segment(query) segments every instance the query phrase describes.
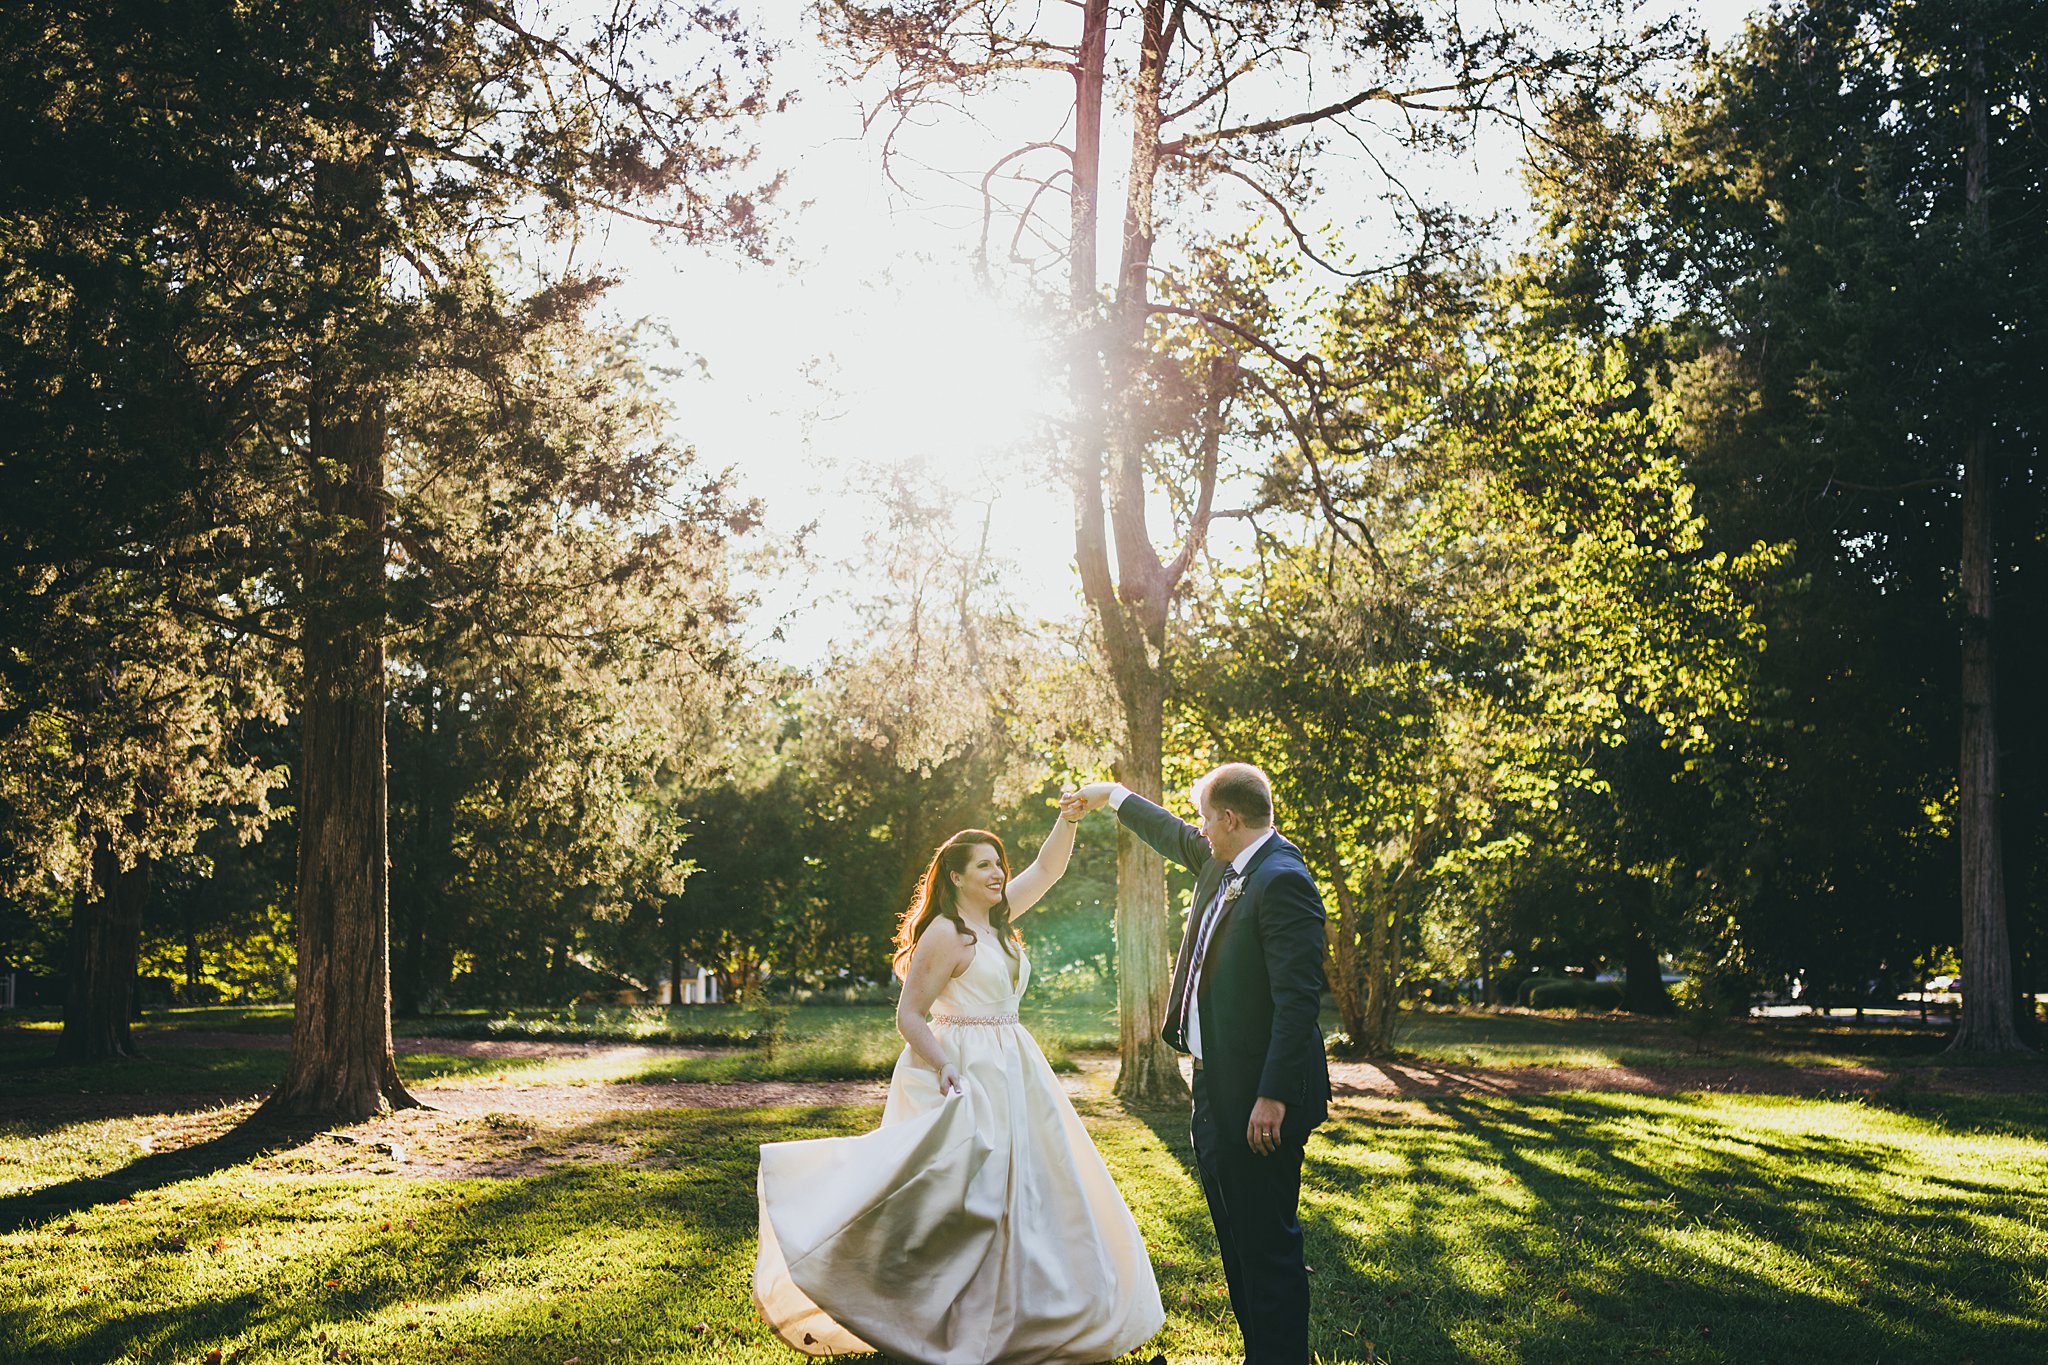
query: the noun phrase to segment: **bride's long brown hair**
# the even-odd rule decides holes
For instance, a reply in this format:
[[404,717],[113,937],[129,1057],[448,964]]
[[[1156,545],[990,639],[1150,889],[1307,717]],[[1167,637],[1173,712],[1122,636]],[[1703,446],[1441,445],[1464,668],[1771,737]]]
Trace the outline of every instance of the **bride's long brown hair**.
[[1005,876],[1005,894],[989,911],[990,924],[1000,944],[1014,956],[1021,947],[1021,938],[1012,928],[1006,887],[1012,873],[1004,844],[998,836],[986,830],[970,829],[954,834],[936,850],[910,902],[899,919],[892,969],[899,979],[905,978],[920,934],[936,918],[944,916],[972,942],[977,934],[964,923],[957,909],[957,891],[951,880],[952,874],[964,871],[974,848],[984,845],[993,847]]

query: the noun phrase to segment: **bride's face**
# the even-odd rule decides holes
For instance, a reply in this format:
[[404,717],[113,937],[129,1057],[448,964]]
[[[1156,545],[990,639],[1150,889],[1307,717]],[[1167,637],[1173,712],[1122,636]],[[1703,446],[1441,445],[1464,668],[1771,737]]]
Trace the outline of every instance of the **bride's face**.
[[959,906],[985,912],[1001,900],[1006,883],[1001,861],[992,845],[974,845],[964,870],[951,874]]

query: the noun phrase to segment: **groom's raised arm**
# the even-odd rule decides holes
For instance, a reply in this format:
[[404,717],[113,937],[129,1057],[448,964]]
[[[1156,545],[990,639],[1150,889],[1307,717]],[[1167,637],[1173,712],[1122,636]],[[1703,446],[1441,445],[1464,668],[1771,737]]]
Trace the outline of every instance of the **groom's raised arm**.
[[1106,800],[1121,822],[1135,835],[1167,858],[1197,873],[1212,856],[1210,847],[1198,828],[1174,816],[1164,808],[1119,784],[1102,784],[1107,790]]

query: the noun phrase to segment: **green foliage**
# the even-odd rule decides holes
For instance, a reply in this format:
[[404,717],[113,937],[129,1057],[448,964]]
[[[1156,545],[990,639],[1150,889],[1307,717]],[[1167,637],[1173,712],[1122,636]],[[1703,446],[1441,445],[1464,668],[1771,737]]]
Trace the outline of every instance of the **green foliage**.
[[[1702,55],[1690,82],[1645,118],[1640,107],[1583,105],[1560,113],[1560,155],[1539,157],[1535,182],[1551,218],[1534,307],[1568,332],[1624,338],[1631,364],[1662,395],[1713,546],[1786,545],[1785,588],[1758,601],[1770,648],[1759,662],[1749,724],[1729,734],[1702,768],[1712,798],[1660,821],[1691,826],[1686,862],[1718,884],[1719,925],[1701,944],[1714,964],[1755,977],[1801,976],[1816,995],[1858,999],[1906,980],[1930,949],[1954,941],[1957,476],[1965,434],[1982,420],[1992,432],[2001,695],[2014,699],[2041,667],[2041,596],[2011,589],[2038,578],[2048,504],[2040,471],[2043,257],[2031,245],[2042,196],[2042,150],[2026,115],[2048,37],[2039,5],[1986,2],[1816,5],[1768,12],[1724,51]],[[1999,711],[2014,940],[2040,971],[2043,923],[2022,887],[2038,884],[2048,828],[2039,709],[2008,704]],[[1984,227],[1968,222],[1963,109],[1971,34],[1989,46]]]
[[1191,611],[1182,647],[1206,661],[1183,691],[1177,769],[1196,771],[1227,756],[1261,762],[1275,777],[1284,821],[1333,885],[1332,976],[1349,1038],[1370,1051],[1386,1047],[1402,955],[1420,951],[1443,976],[1496,978],[1563,945],[1560,966],[1619,955],[1646,935],[1676,938],[1684,917],[1708,918],[1719,903],[1680,882],[1684,852],[1655,842],[1667,809],[1683,810],[1727,733],[1747,723],[1763,635],[1756,607],[1780,570],[1780,546],[1715,549],[1672,440],[1677,418],[1610,341],[1561,334],[1532,323],[1524,275],[1451,270],[1351,288],[1329,310],[1323,342],[1327,407],[1302,455],[1312,486],[1269,490],[1254,567],[1224,575]]
[[289,999],[296,965],[290,908],[280,902],[248,901],[230,902],[227,914],[201,926],[152,930],[146,928],[137,967],[149,998],[152,979],[174,984],[178,1000],[187,1003]]
[[[230,937],[264,922],[287,880],[196,891],[228,852],[213,832],[259,833],[279,785],[309,782],[275,746],[300,638],[370,621],[394,667],[349,682],[371,695],[391,684],[394,884],[401,1005],[447,998],[460,960],[484,965],[466,992],[563,996],[655,958],[639,931],[686,874],[678,802],[733,665],[725,547],[759,518],[669,435],[637,335],[593,321],[608,280],[536,266],[593,210],[636,210],[686,240],[761,246],[748,129],[768,105],[763,50],[728,12],[691,3],[537,20],[508,8],[249,5],[185,13],[126,3],[90,12],[26,3],[0,19],[0,124],[9,134],[0,253],[0,424],[10,444],[0,467],[0,831],[0,887],[81,887],[147,859],[179,894],[151,956],[176,958],[188,992],[247,990],[289,958],[230,965]],[[336,432],[369,463],[336,479]],[[389,541],[357,554],[371,506]]]

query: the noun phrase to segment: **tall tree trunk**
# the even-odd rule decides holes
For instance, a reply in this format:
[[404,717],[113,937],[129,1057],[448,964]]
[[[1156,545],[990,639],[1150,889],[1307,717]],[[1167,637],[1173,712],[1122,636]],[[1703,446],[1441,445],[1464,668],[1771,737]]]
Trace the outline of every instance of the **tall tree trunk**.
[[1366,959],[1363,980],[1362,1028],[1356,1039],[1360,1051],[1369,1056],[1385,1056],[1392,1051],[1400,967],[1400,939],[1397,919],[1402,897],[1383,877],[1375,876],[1366,885],[1360,901],[1367,918]]
[[284,1078],[255,1117],[259,1122],[319,1118],[347,1123],[416,1103],[397,1078],[391,1032],[385,709],[385,469],[387,430],[381,386],[363,350],[381,295],[381,257],[376,235],[380,180],[370,135],[341,121],[346,93],[374,63],[373,11],[359,0],[335,0],[326,11],[332,46],[323,107],[335,120],[333,153],[313,168],[315,220],[324,230],[313,255],[322,341],[312,358],[309,388],[309,479],[319,520],[304,557],[302,750],[298,818],[297,976],[293,1032]]
[[215,873],[204,882],[203,889],[184,899],[181,908],[182,969],[184,977],[183,1004],[199,1005],[199,979],[204,967],[198,941],[196,904],[203,895],[216,923],[219,918],[218,911],[222,897],[219,888],[219,871],[217,866]]
[[146,859],[125,870],[103,840],[94,846],[92,888],[81,888],[74,897],[70,949],[70,975],[56,1059],[64,1064],[91,1064],[137,1057],[131,1033],[142,919],[151,884],[150,864]]
[[[1103,648],[1124,709],[1124,743],[1115,767],[1119,781],[1150,798],[1162,795],[1166,600],[1171,588],[1144,531],[1142,449],[1121,408],[1131,395],[1146,318],[1145,276],[1150,254],[1152,178],[1157,157],[1159,67],[1164,58],[1157,3],[1148,6],[1130,184],[1118,289],[1106,325],[1099,316],[1097,259],[1107,0],[1084,0],[1081,55],[1076,67],[1076,137],[1069,251],[1070,297],[1077,333],[1072,372],[1076,423],[1074,459],[1077,555],[1086,595],[1102,631]],[[1188,1093],[1175,1056],[1160,1036],[1171,977],[1163,862],[1157,853],[1119,828],[1117,935],[1120,1069],[1115,1094],[1129,1102],[1151,1105],[1185,1102]],[[1104,493],[1115,517],[1118,573],[1111,579]]]
[[1367,1033],[1364,976],[1359,951],[1361,925],[1359,904],[1348,871],[1337,852],[1334,839],[1321,839],[1323,855],[1337,902],[1337,913],[1329,919],[1325,929],[1330,951],[1329,979],[1343,1031],[1350,1043],[1349,1052],[1364,1052]]
[[445,691],[429,679],[423,688],[423,721],[417,771],[411,866],[403,952],[395,983],[395,1014],[410,1018],[421,1015],[428,994],[448,985],[444,891],[452,855],[452,747],[448,741],[449,722],[440,703]]
[[[1163,1041],[1165,984],[1170,983],[1172,962],[1168,942],[1164,866],[1161,856],[1119,824],[1117,837],[1118,899],[1116,914],[1120,1070],[1114,1093],[1128,1102],[1144,1104],[1179,1103],[1188,1095],[1174,1051]],[[1128,745],[1117,767],[1117,778],[1133,790],[1153,796],[1162,790],[1163,680],[1156,675],[1146,681],[1159,688],[1154,701],[1140,695],[1137,707],[1127,706]]]
[[402,1018],[418,1018],[422,1007],[430,896],[426,883],[428,858],[424,848],[430,836],[429,793],[431,778],[422,773],[413,825],[411,874],[406,880],[406,893],[397,903],[405,907],[404,912],[393,916],[394,927],[402,939],[403,947],[393,976],[393,1014]]
[[1478,1003],[1482,1006],[1491,1006],[1499,1003],[1499,994],[1497,978],[1497,957],[1493,950],[1489,921],[1482,917],[1477,946],[1480,990]]
[[1672,1002],[1662,979],[1662,966],[1654,941],[1645,933],[1638,931],[1627,945],[1624,963],[1624,1009],[1632,1013],[1652,1015],[1667,1015],[1673,1012]]
[[[2014,1020],[2014,990],[2003,865],[1993,623],[1994,591],[1991,448],[1982,402],[1972,405],[1963,468],[1961,580],[1964,614],[1961,661],[1961,745],[1957,826],[1961,864],[1963,1010],[1950,1048],[1955,1051],[2008,1052],[2025,1050]],[[1969,41],[1967,66],[1965,188],[1968,252],[1979,270],[1989,268],[1988,139],[1984,39],[1973,31]]]

